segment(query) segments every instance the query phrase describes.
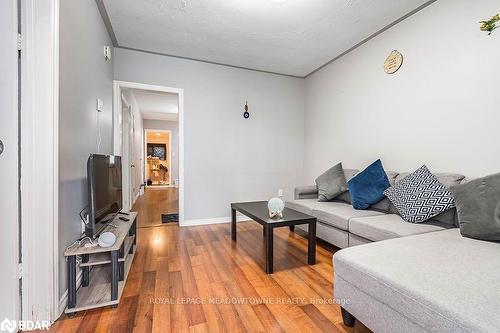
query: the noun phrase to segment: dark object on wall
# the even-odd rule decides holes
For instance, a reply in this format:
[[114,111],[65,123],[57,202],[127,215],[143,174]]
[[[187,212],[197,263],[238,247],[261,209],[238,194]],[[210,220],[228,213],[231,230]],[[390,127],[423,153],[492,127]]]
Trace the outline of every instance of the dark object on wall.
[[250,117],[250,113],[248,111],[248,102],[246,102],[245,105],[244,110],[245,108],[245,111],[243,115],[245,119],[248,119]]
[[166,144],[151,143],[147,143],[147,156],[157,157],[161,160],[166,160]]
[[153,185],[151,184],[153,183],[151,179],[148,179],[147,181],[147,185],[149,186]]

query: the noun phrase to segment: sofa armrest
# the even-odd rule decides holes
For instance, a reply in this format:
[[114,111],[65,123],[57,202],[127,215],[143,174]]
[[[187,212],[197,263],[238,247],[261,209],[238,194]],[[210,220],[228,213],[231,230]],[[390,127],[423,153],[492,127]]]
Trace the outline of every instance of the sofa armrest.
[[318,190],[316,185],[310,185],[306,186],[299,186],[295,188],[294,199],[313,199],[318,198]]

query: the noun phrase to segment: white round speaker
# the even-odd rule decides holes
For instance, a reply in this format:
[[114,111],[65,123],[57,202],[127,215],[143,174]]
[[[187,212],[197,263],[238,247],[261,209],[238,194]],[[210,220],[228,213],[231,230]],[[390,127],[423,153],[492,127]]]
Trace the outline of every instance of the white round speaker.
[[104,248],[113,246],[116,240],[116,235],[111,232],[104,232],[99,236],[98,240],[98,244],[102,247],[104,247]]

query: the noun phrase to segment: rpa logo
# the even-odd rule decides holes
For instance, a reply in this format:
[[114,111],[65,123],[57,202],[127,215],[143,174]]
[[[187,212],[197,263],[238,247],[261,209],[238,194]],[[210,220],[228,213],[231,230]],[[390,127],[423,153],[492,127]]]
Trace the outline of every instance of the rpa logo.
[[50,325],[49,321],[25,321],[21,320],[21,321],[12,320],[5,318],[0,324],[0,331],[8,332],[12,333],[18,330],[48,330]]

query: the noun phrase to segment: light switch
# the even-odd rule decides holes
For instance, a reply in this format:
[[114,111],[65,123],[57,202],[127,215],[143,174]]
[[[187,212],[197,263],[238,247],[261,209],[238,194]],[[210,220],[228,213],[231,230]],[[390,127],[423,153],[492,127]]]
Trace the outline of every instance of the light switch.
[[96,109],[98,112],[102,112],[104,111],[103,106],[103,101],[99,98],[97,98],[96,101]]
[[104,46],[104,56],[106,61],[109,61],[111,58],[111,50],[110,46]]

